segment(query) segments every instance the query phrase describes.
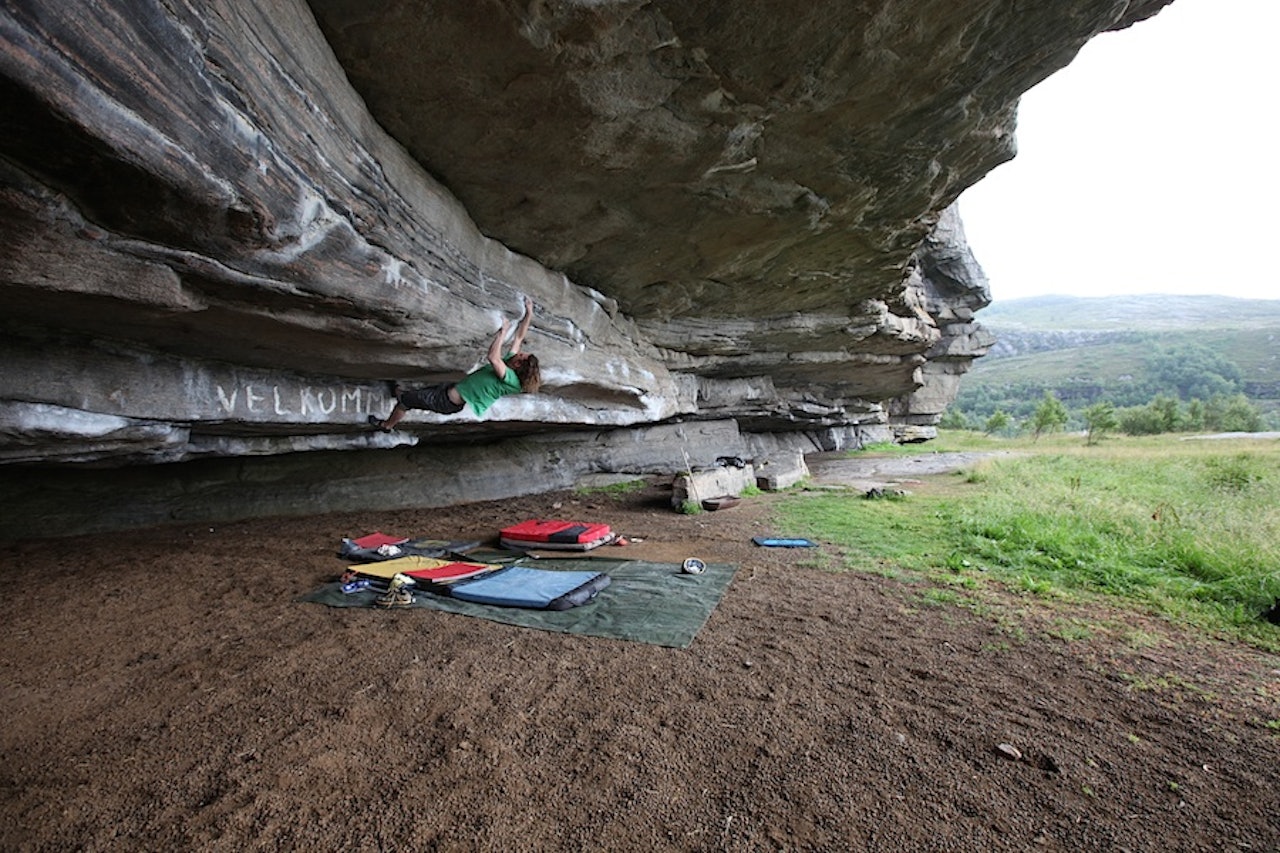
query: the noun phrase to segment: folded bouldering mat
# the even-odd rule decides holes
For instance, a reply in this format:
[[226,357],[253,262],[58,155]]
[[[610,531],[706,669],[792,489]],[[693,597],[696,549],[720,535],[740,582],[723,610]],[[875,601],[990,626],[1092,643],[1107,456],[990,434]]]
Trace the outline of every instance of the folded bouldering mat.
[[343,577],[367,578],[377,580],[388,581],[398,574],[404,574],[419,582],[442,584],[454,583],[500,570],[501,565],[414,556],[410,556],[354,566]]
[[399,545],[408,541],[408,537],[402,537],[386,534],[380,531],[375,532],[364,536],[349,540],[344,540],[344,545],[348,542],[352,545],[360,548],[373,549],[388,545]]
[[[682,573],[680,565],[634,560],[568,557],[536,560],[537,568],[565,572],[607,573],[610,581],[588,604],[559,611],[478,603],[415,587],[413,608],[433,609],[533,629],[626,640],[676,648],[688,648],[722,598],[738,568],[733,564],[708,563],[704,572],[696,575]],[[345,595],[335,581],[300,599],[336,607],[374,607],[379,592],[368,589]]]
[[342,538],[339,555],[344,558],[359,562],[371,562],[387,560],[408,556],[441,557],[451,554],[464,553],[479,546],[479,541],[399,537],[378,532],[356,538]]
[[589,550],[611,541],[616,537],[608,524],[586,523],[561,520],[531,519],[500,530],[500,543],[503,547],[525,550],[541,549],[581,551]]

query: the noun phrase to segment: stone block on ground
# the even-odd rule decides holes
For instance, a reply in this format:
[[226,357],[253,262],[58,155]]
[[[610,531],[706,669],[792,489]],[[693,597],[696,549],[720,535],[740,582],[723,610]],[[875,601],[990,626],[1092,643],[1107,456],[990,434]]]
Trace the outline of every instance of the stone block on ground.
[[755,485],[754,469],[750,464],[741,468],[735,467],[718,467],[677,475],[673,484],[672,507],[679,509],[689,500],[699,504],[704,500],[725,495],[739,496],[750,486]]
[[803,454],[799,451],[782,451],[764,460],[757,460],[755,464],[755,485],[765,491],[775,491],[788,488],[806,479],[810,473]]

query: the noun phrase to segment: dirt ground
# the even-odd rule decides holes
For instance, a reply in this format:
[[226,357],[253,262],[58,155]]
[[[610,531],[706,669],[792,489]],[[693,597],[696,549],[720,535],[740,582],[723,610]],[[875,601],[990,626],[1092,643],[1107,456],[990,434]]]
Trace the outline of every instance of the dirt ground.
[[[770,521],[777,496],[752,497],[736,508],[684,517],[669,510],[669,483],[624,495],[558,493],[451,509],[347,514],[0,544],[6,579],[1,634],[3,753],[0,847],[5,850],[844,850],[1280,851],[1280,658],[1149,619],[1099,607],[1086,612],[993,590],[978,608],[936,602],[922,584],[830,570],[840,555],[828,542],[815,551],[755,547],[751,535],[795,535]],[[294,600],[340,572],[339,539],[378,530],[424,536],[494,537],[498,528],[532,517],[585,517],[642,540],[609,553],[676,562],[690,555],[741,566],[725,597],[688,650],[523,629],[431,610],[332,609]]]

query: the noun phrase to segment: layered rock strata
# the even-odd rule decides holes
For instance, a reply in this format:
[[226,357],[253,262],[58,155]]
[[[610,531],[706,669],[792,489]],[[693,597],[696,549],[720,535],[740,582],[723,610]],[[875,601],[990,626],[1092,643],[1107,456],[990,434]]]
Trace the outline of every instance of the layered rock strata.
[[[561,0],[367,4],[346,0],[88,0],[75,4],[9,0],[0,5],[0,358],[0,464],[28,483],[30,466],[121,466],[291,455],[304,450],[378,454],[394,446],[504,443],[562,432],[616,432],[665,422],[732,419],[758,447],[837,446],[873,433],[926,438],[969,361],[992,344],[972,315],[990,299],[951,206],[961,191],[1011,155],[1018,95],[1066,63],[1089,37],[1151,15],[1168,0],[1061,0],[1025,10],[1010,3],[794,4]],[[483,420],[414,413],[397,434],[371,434],[364,419],[389,407],[387,379],[422,382],[455,378],[475,363],[502,317],[517,315],[524,294],[538,305],[528,346],[543,359],[546,394],[501,400]],[[669,448],[647,447],[657,469]],[[508,479],[528,476],[518,459]]]

